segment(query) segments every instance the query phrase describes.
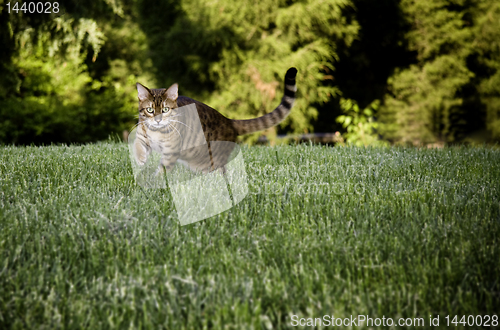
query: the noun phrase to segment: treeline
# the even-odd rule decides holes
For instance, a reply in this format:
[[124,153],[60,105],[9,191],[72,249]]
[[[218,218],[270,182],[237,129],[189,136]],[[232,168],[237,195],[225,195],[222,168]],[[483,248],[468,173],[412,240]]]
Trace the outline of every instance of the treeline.
[[175,82],[179,82],[181,94],[201,100],[232,118],[248,118],[264,114],[275,106],[281,97],[283,76],[289,66],[298,67],[299,98],[290,117],[276,129],[265,132],[270,138],[279,133],[341,132],[349,142],[361,144],[390,143],[407,143],[411,144],[479,142],[500,140],[500,2],[492,0],[389,0],[259,1],[251,3],[231,0],[212,1],[202,0],[162,1],[128,0],[99,0],[95,1],[59,0],[60,13],[40,14],[12,10],[15,1],[0,1],[0,143],[16,143],[87,142],[101,140],[131,127],[136,119],[135,81],[150,87],[166,87]]

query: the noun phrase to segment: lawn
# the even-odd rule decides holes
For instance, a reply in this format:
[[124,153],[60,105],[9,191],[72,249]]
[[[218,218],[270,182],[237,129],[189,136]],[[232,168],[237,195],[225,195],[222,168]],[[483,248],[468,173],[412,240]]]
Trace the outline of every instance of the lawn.
[[169,189],[146,190],[135,184],[126,144],[100,143],[80,146],[0,147],[0,328],[75,329],[139,328],[144,329],[243,329],[292,328],[292,318],[346,317],[364,315],[374,318],[423,318],[429,329],[429,315],[440,318],[440,327],[446,327],[446,316],[491,315],[500,313],[500,150],[486,147],[430,149],[400,148],[364,148],[303,145],[274,147],[246,147],[242,149],[248,175],[249,195],[230,210],[203,221],[184,226],[179,224]]

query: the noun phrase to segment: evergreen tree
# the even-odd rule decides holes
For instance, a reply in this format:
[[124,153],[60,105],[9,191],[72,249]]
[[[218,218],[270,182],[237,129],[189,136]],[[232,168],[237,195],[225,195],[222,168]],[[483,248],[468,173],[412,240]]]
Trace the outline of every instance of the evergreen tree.
[[[277,106],[282,95],[284,73],[291,65],[298,68],[299,97],[295,109],[281,127],[287,127],[294,132],[307,132],[313,129],[311,122],[318,114],[317,105],[325,102],[338,93],[338,88],[324,83],[326,79],[330,79],[337,48],[341,45],[350,45],[357,36],[358,24],[344,15],[344,10],[352,6],[348,0],[296,1],[263,0],[250,4],[232,0],[207,1],[199,0],[183,0],[180,4],[168,3],[152,5],[158,13],[170,11],[162,24],[156,16],[144,15],[141,23],[151,40],[150,48],[158,71],[158,81],[164,87],[176,81],[180,83],[181,94],[197,97],[232,118],[244,119],[262,115]],[[158,27],[157,22],[165,31],[160,34],[155,31]]]
[[133,22],[124,10],[123,2],[109,0],[86,3],[74,0],[59,1],[59,13],[51,15],[43,14],[31,14],[21,11],[10,13],[4,2],[1,6],[1,14],[6,20],[1,22],[7,29],[1,31],[2,53],[2,72],[0,100],[0,142],[16,144],[62,142],[85,142],[106,139],[111,133],[120,134],[123,129],[132,126],[136,103],[133,96],[135,82],[145,66],[142,62],[133,58],[147,52],[137,50],[137,45],[145,44],[144,35],[133,30]]
[[497,1],[485,1],[479,3],[475,16],[477,28],[474,40],[475,56],[471,59],[472,65],[475,69],[476,74],[479,78],[477,82],[477,91],[480,96],[480,101],[484,104],[486,113],[486,127],[489,131],[493,139],[500,140],[500,3]]
[[[363,109],[370,108],[369,125],[389,141],[407,143],[460,142],[476,131],[487,130],[492,138],[500,140],[500,2],[493,0],[325,0],[265,0],[249,4],[232,0],[171,0],[152,2],[141,0],[60,1],[61,15],[7,13],[6,0],[0,2],[0,143],[63,142],[83,142],[100,140],[131,126],[136,112],[135,82],[139,81],[150,87],[166,87],[175,82],[180,83],[180,93],[207,103],[231,118],[244,119],[261,115],[275,108],[282,94],[283,76],[290,65],[298,68],[299,99],[289,118],[276,129],[264,133],[271,137],[277,133],[341,129],[334,119],[340,116],[351,141],[357,137],[346,118],[357,117],[338,102],[343,98]],[[368,107],[378,99],[382,100],[379,108]],[[375,133],[366,128],[362,136]]]
[[[484,101],[488,101],[490,105],[488,116],[495,120],[494,105],[499,94],[497,87],[490,88],[496,78],[487,72],[481,72],[481,66],[491,72],[495,72],[498,59],[486,60],[490,55],[494,57],[500,38],[500,29],[490,30],[485,21],[496,15],[496,21],[493,25],[498,26],[498,3],[492,1],[439,0],[401,0],[401,7],[412,27],[406,35],[410,51],[416,52],[416,62],[408,67],[399,69],[388,80],[388,93],[385,98],[385,104],[382,108],[381,117],[384,137],[394,141],[417,144],[436,142],[454,142],[461,141],[465,135],[484,126]],[[495,124],[491,124],[489,129],[494,129]],[[482,94],[478,99],[476,94]]]

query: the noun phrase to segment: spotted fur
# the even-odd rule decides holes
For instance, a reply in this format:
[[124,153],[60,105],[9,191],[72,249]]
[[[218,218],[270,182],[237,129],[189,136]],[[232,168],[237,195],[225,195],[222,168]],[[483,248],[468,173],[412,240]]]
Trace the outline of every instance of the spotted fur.
[[[139,165],[145,164],[148,156],[153,149],[162,154],[161,163],[166,171],[170,171],[178,160],[192,169],[207,172],[224,166],[227,162],[234,145],[230,143],[213,143],[217,141],[224,141],[235,142],[237,136],[267,129],[276,125],[285,119],[289,114],[296,98],[297,89],[295,79],[297,71],[295,68],[290,68],[285,75],[285,82],[284,95],[278,107],[268,114],[257,118],[246,120],[232,120],[227,118],[214,109],[200,102],[184,96],[178,96],[178,85],[174,84],[169,89],[149,89],[141,84],[137,83],[139,103],[139,120],[136,138],[134,142],[135,157]],[[203,131],[206,144],[184,150],[181,146],[195,137],[178,132],[181,128],[193,126],[195,122],[187,122],[178,120],[182,115],[180,108],[190,104],[195,104]]]

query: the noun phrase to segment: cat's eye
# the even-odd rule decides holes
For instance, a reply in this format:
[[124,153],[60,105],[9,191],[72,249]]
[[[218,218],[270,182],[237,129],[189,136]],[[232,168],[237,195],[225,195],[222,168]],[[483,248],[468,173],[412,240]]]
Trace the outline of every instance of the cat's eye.
[[164,107],[162,110],[163,113],[167,113],[170,109],[169,107]]
[[146,111],[149,113],[153,113],[154,111],[154,109],[150,107],[146,108]]

